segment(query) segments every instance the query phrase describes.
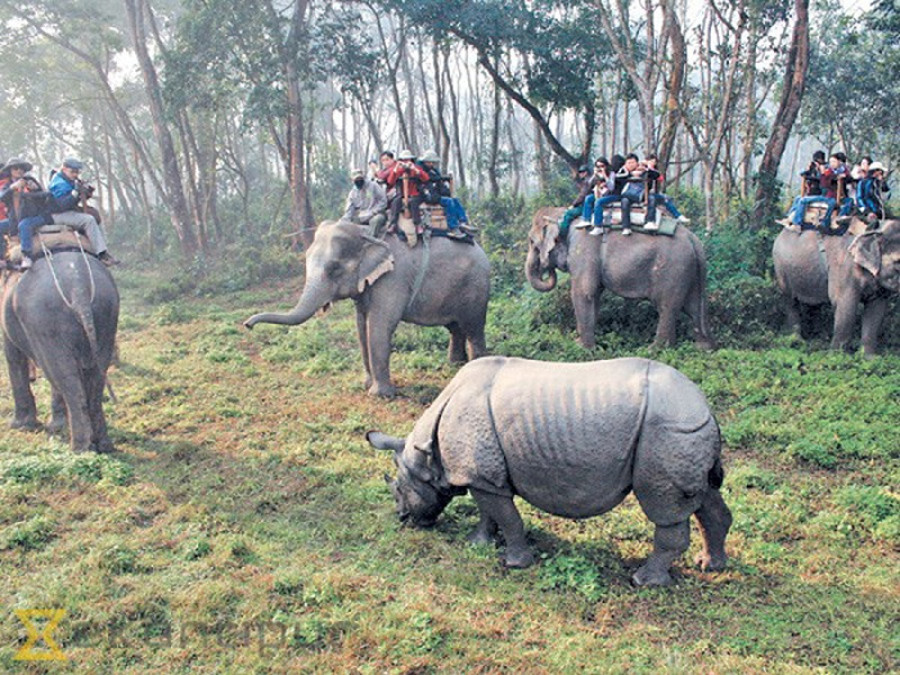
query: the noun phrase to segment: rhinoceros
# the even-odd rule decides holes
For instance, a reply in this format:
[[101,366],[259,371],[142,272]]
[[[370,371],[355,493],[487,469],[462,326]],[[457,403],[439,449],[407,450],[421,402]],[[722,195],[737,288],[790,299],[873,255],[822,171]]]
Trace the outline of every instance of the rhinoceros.
[[514,494],[547,513],[578,519],[601,514],[617,506],[632,491],[655,529],[653,553],[631,578],[634,585],[667,585],[673,582],[668,568],[689,547],[691,513],[697,517],[704,547],[697,560],[703,570],[722,570],[727,560],[724,543],[733,518],[720,493],[724,475],[720,459],[719,427],[701,390],[682,373],[664,364],[639,357],[582,363],[552,363],[505,357],[486,357],[464,366],[416,423],[411,434],[404,439],[371,430],[366,437],[375,448],[393,450],[398,478],[389,482],[401,521],[430,528],[453,497],[470,491],[479,509],[480,521],[468,540],[478,543],[492,542],[499,528],[506,543],[503,564],[520,569],[535,562],[526,542],[523,523],[513,501]]

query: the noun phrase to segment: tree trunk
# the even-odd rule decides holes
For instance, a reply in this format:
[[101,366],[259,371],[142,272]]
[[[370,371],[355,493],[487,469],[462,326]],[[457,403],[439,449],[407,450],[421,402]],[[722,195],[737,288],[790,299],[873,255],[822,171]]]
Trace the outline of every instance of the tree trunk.
[[125,0],[129,29],[143,78],[153,125],[154,132],[161,155],[163,167],[163,180],[166,186],[169,213],[172,224],[180,243],[183,256],[188,259],[192,258],[198,250],[198,243],[185,197],[179,165],[172,137],[167,124],[157,72],[150,56],[146,41],[147,36],[144,22],[145,0]]
[[790,49],[788,55],[780,103],[759,169],[754,212],[754,227],[758,228],[773,215],[777,201],[776,179],[778,167],[801,105],[809,63],[810,40],[809,35],[809,0],[795,0],[795,22]]

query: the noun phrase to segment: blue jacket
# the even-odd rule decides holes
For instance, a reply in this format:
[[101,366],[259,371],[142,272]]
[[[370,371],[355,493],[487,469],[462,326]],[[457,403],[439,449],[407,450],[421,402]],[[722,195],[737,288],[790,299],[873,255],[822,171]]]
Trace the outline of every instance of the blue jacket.
[[868,212],[877,214],[880,218],[885,217],[884,208],[884,200],[881,192],[888,192],[889,189],[886,182],[883,182],[872,176],[868,176],[860,181],[858,188],[858,199],[861,207]]
[[62,171],[57,171],[54,175],[49,184],[48,189],[52,194],[55,201],[54,212],[59,213],[76,209],[79,201],[77,186],[66,178]]

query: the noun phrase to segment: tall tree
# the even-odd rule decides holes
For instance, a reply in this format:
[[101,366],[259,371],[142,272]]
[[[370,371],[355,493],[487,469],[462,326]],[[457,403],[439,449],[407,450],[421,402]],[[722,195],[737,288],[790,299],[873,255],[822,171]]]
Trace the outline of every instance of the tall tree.
[[757,185],[754,210],[754,225],[759,228],[763,223],[775,210],[778,193],[776,187],[777,171],[789,137],[799,112],[806,84],[810,53],[810,35],[809,0],[794,0],[794,26],[789,50],[787,56],[781,95],[779,105],[758,171]]

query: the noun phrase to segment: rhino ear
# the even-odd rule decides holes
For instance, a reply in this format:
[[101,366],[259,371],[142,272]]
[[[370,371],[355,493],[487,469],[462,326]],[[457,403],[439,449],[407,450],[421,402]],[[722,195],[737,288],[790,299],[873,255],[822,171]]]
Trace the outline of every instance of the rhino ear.
[[873,276],[878,277],[881,270],[882,249],[881,242],[882,235],[877,232],[868,232],[857,237],[850,246],[850,252],[856,264],[871,273]]

